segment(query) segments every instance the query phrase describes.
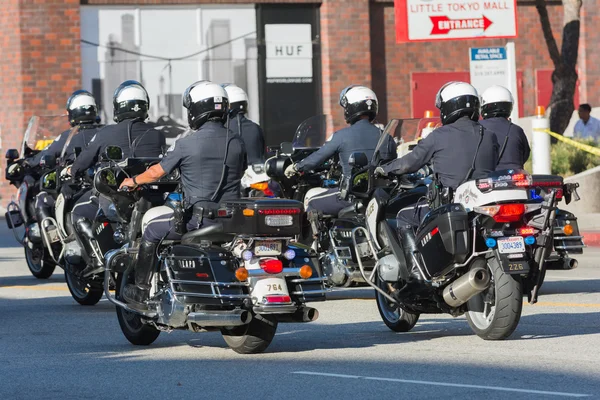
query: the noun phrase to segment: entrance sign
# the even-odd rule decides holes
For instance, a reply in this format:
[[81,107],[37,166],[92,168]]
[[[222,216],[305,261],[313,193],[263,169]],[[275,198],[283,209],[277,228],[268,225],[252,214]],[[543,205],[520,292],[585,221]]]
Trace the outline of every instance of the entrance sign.
[[454,40],[480,38],[513,38],[517,36],[516,6],[516,0],[395,0],[396,32],[396,39],[398,43],[417,41]]

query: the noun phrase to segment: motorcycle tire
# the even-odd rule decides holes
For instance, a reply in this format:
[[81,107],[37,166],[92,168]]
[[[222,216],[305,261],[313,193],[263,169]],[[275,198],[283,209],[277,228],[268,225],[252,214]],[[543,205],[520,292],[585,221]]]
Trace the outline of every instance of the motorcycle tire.
[[56,267],[55,263],[49,260],[45,253],[45,249],[41,246],[39,249],[40,254],[35,254],[35,252],[26,245],[24,247],[25,255],[25,259],[28,267],[32,275],[38,279],[48,279],[53,273]]
[[[503,340],[510,336],[516,328],[520,320],[523,304],[523,284],[519,275],[511,275],[505,274],[502,267],[496,258],[487,258],[487,266],[491,273],[491,283],[489,288],[471,298],[467,303],[467,309],[466,318],[473,332],[485,340]],[[481,264],[473,263],[473,266]]]
[[[407,312],[399,307],[395,307],[389,303],[391,302],[376,290],[376,301],[378,310],[381,317],[386,326],[391,330],[395,332],[408,332],[415,326],[421,314],[415,314]],[[378,287],[387,292],[387,284],[377,277],[377,283]]]
[[68,288],[74,300],[81,305],[90,306],[97,304],[103,296],[103,288],[92,287],[83,280],[73,274],[74,273],[69,272],[67,267],[65,271],[65,279]]
[[255,354],[263,352],[269,346],[273,339],[277,330],[278,322],[273,316],[265,315],[255,314],[249,324],[232,328],[222,328],[221,332],[224,340],[229,347],[237,353],[242,354]]
[[[119,324],[124,335],[131,344],[138,346],[147,346],[151,344],[157,339],[160,334],[160,330],[156,329],[154,326],[144,323],[140,315],[132,312],[127,311],[121,307],[116,306],[116,311]],[[124,278],[124,274],[118,274],[116,286],[116,292],[115,294],[117,299],[123,301],[120,297],[121,290],[122,290],[127,282]],[[133,279],[133,270],[129,276]]]

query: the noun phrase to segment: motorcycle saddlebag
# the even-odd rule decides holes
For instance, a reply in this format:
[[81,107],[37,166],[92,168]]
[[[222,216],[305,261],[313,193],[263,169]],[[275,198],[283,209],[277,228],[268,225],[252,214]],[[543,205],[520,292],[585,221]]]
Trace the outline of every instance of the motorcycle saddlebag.
[[[243,298],[233,299],[227,296],[241,296],[248,292],[246,286],[238,281],[235,276],[235,270],[238,265],[234,257],[228,252],[217,246],[205,247],[195,244],[182,244],[172,246],[164,259],[166,267],[170,269],[173,279],[185,281],[187,283],[173,283],[176,292],[183,293],[178,295],[186,303],[191,303],[207,305],[228,305],[237,306],[242,304]],[[168,278],[164,276],[165,282]]]
[[301,233],[301,220],[303,213],[303,204],[297,200],[277,199],[264,199],[244,198],[225,202],[224,206],[227,212],[227,216],[217,219],[223,223],[225,233],[242,234],[248,234],[260,236],[293,236]]
[[455,263],[461,263],[465,261],[469,252],[468,214],[460,204],[449,204],[438,208],[430,212],[422,223],[416,235],[417,243],[417,247],[423,258],[426,271],[430,277],[434,277],[438,275],[448,267]]

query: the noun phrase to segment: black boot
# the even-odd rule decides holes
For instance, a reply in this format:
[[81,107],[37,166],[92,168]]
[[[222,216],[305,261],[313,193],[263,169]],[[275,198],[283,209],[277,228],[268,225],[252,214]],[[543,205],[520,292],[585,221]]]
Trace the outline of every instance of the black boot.
[[148,308],[145,302],[149,298],[149,294],[151,286],[151,279],[157,262],[156,249],[157,244],[149,241],[143,240],[140,246],[136,263],[134,268],[135,274],[135,284],[127,284],[123,291],[123,298],[131,305],[135,308],[144,310]]
[[81,217],[74,221],[74,228],[77,234],[79,241],[79,243],[84,250],[83,256],[86,262],[86,268],[81,273],[81,277],[87,277],[99,273],[103,271],[103,266],[100,260],[96,256],[96,254],[92,246],[92,241],[94,238],[92,227],[92,223],[86,218]]
[[409,274],[411,280],[419,281],[423,281],[423,277],[419,269],[418,265],[416,261],[416,253],[417,249],[415,235],[414,230],[412,226],[404,226],[399,228],[399,233],[401,238],[401,242],[405,257]]

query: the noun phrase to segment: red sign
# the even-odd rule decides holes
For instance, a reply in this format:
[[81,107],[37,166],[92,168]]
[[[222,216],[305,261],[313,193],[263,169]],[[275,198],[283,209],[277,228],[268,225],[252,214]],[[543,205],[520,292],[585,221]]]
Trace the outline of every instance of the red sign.
[[446,34],[455,29],[474,29],[486,31],[493,22],[484,16],[482,18],[462,19],[450,19],[446,16],[430,16],[430,19],[433,24],[431,34],[434,35]]

